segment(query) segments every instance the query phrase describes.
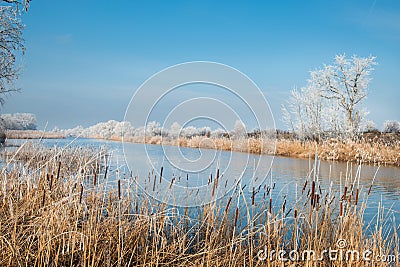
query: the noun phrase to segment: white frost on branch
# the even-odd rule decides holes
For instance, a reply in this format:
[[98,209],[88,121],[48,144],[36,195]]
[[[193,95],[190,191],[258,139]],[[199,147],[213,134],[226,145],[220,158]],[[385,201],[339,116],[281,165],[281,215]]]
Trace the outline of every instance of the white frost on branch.
[[30,113],[16,113],[14,114],[1,114],[0,117],[1,124],[2,124],[4,129],[13,130],[36,130],[37,128],[37,122],[36,117],[34,114]]
[[395,120],[388,120],[384,122],[383,128],[383,132],[390,133],[396,133],[400,132],[400,122]]
[[362,124],[365,119],[366,112],[361,109],[360,106],[362,102],[366,97],[369,84],[372,79],[370,76],[374,66],[377,64],[374,56],[364,57],[359,57],[355,55],[350,59],[347,59],[345,55],[337,55],[333,64],[331,65],[326,65],[321,69],[310,72],[311,76],[308,82],[312,85],[317,87],[321,92],[321,96],[329,100],[337,102],[341,110],[345,115],[346,119],[343,121],[348,135],[353,136],[362,130]]
[[303,138],[319,139],[321,135],[346,136],[353,137],[365,128],[367,112],[361,105],[367,94],[367,90],[371,79],[370,75],[373,70],[373,66],[376,65],[375,57],[371,56],[364,58],[353,56],[350,60],[343,55],[336,55],[333,65],[324,65],[321,69],[310,72],[310,78],[307,86],[299,90],[293,89],[287,103],[282,107],[283,117],[283,121],[296,133]]
[[76,136],[87,138],[101,138],[122,137],[120,136],[129,137],[160,136],[176,138],[180,137],[191,138],[196,136],[217,137],[223,137],[226,131],[219,129],[213,130],[209,127],[203,127],[197,128],[193,126],[182,127],[178,122],[174,122],[169,129],[161,127],[160,123],[153,121],[147,123],[146,127],[143,126],[135,128],[128,122],[120,122],[113,120],[106,122],[102,122],[87,128],[80,126],[71,129],[63,130],[58,130],[66,136],[71,137],[71,136],[78,137]]
[[231,135],[232,137],[237,139],[246,138],[247,136],[247,130],[245,124],[240,120],[236,120],[234,127],[231,133]]
[[23,54],[25,47],[24,49],[22,34],[24,27],[21,21],[21,14],[17,4],[11,4],[7,5],[0,5],[0,104],[4,104],[4,96],[9,93],[19,89],[14,87],[14,82],[18,79],[20,72],[20,67],[17,65],[16,60],[19,55]]
[[132,136],[134,132],[133,128],[129,122],[119,122],[114,120],[110,120],[106,122],[102,122],[87,128],[81,127],[83,126],[78,126],[74,128],[65,130],[61,130],[62,133],[67,136],[72,136],[77,137],[77,136],[85,138],[96,137],[105,138],[118,137],[122,137]]

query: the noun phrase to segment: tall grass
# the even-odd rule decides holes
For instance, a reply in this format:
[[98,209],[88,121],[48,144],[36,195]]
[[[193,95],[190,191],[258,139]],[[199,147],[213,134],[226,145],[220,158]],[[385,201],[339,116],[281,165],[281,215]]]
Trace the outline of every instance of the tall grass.
[[[14,152],[4,154],[5,161],[0,180],[0,266],[284,266],[371,266],[371,262],[347,260],[342,256],[333,262],[327,258],[282,262],[274,257],[263,259],[264,251],[294,250],[313,250],[320,256],[323,250],[336,249],[338,241],[345,240],[347,249],[362,251],[369,249],[375,255],[399,254],[399,242],[396,225],[389,231],[384,227],[392,219],[381,206],[375,226],[371,228],[364,224],[363,217],[369,195],[374,188],[365,193],[354,182],[354,187],[347,178],[338,192],[331,187],[323,190],[318,180],[318,169],[316,164],[306,181],[296,191],[296,202],[289,205],[279,200],[272,183],[252,189],[251,200],[245,195],[241,184],[224,200],[191,210],[171,207],[151,199],[138,189],[131,173],[121,173],[117,166],[112,167],[107,151],[85,148],[49,149],[32,144],[28,144]],[[375,262],[372,266],[388,266],[387,262]]]
[[318,155],[321,159],[328,160],[332,160],[358,162],[361,160],[365,163],[374,164],[393,165],[400,166],[400,142],[397,141],[389,143],[378,141],[373,142],[371,141],[361,140],[357,141],[349,140],[344,141],[336,139],[331,139],[317,144],[311,141],[301,142],[297,140],[280,140],[277,142],[276,155],[292,156],[305,158],[316,155],[311,151],[315,151],[315,148],[318,144]]
[[[361,161],[370,164],[378,164],[400,166],[400,140],[393,140],[389,142],[383,139],[373,140],[361,139],[356,141],[352,140],[345,140],[333,139],[325,140],[319,143],[312,141],[302,141],[294,139],[278,139],[276,140],[268,138],[261,139],[257,138],[237,139],[223,138],[209,138],[201,136],[197,136],[190,138],[183,138],[172,139],[167,137],[155,136],[150,137],[134,137],[124,138],[124,141],[130,142],[162,145],[178,145],[183,147],[200,148],[219,149],[229,151],[234,151],[261,154],[285,156],[303,158],[315,157],[315,149],[318,145],[318,157],[323,160],[348,161],[357,163]],[[113,137],[112,140],[121,140],[121,138]]]
[[35,130],[6,130],[5,134],[7,139],[43,139],[41,138],[48,139],[57,139],[66,138],[64,137],[66,136],[61,133],[57,132],[50,132]]

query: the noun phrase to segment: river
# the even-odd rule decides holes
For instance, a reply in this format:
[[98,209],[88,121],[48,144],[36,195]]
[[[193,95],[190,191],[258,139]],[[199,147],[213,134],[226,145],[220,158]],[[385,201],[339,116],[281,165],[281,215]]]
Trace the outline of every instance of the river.
[[[114,173],[118,169],[120,178],[124,179],[131,174],[139,186],[149,195],[160,201],[181,206],[191,206],[200,205],[218,199],[225,201],[240,187],[247,201],[251,203],[253,197],[255,203],[259,203],[264,197],[269,198],[270,187],[274,208],[278,210],[285,198],[288,203],[295,203],[299,197],[306,180],[316,179],[321,187],[321,191],[333,190],[342,191],[346,183],[349,188],[353,185],[360,188],[360,203],[368,198],[364,219],[366,223],[375,221],[379,203],[389,215],[388,218],[395,218],[395,224],[399,226],[400,214],[400,168],[391,166],[381,166],[377,172],[378,166],[350,164],[339,162],[318,161],[314,168],[314,159],[305,159],[251,155],[244,153],[203,149],[184,148],[128,143],[91,139],[49,139],[40,141],[46,146],[83,146],[106,147],[112,156],[112,163],[110,167],[110,174]],[[20,145],[24,140],[8,140],[8,145]],[[254,182],[254,172],[258,162],[258,182]],[[370,196],[367,193],[376,172]],[[213,191],[217,175],[219,186]],[[161,172],[161,166],[163,170],[162,178],[158,182]],[[357,175],[358,170],[360,178],[358,182]],[[317,171],[316,178],[313,170]]]

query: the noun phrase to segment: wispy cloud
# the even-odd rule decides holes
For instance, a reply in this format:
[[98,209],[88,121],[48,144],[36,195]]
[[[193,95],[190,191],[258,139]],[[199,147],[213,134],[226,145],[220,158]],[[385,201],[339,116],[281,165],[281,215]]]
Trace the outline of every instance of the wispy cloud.
[[400,12],[393,10],[385,9],[380,7],[374,2],[369,10],[359,10],[354,12],[350,17],[352,22],[362,27],[365,27],[377,33],[382,37],[384,36],[390,39],[398,39],[400,36]]

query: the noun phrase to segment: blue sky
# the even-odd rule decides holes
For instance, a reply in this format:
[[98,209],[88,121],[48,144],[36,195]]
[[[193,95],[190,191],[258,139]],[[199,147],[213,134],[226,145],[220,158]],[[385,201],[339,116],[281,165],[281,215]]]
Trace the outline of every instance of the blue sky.
[[400,95],[399,77],[400,71],[400,1],[373,0],[357,1],[223,1],[131,1],[70,1],[44,1],[32,1],[30,9],[23,19],[26,25],[25,36],[27,49],[23,61],[24,71],[18,83],[23,92],[7,96],[7,102],[2,108],[2,113],[31,112],[37,114],[40,129],[47,123],[50,130],[54,127],[69,128],[78,125],[88,126],[108,119],[122,120],[129,101],[135,90],[151,75],[171,65],[194,60],[214,61],[229,65],[245,73],[260,87],[269,102],[279,128],[283,128],[280,106],[285,100],[294,86],[300,87],[305,85],[310,71],[332,61],[336,54],[367,56],[371,54],[377,56],[378,65],[372,75],[373,79],[365,105],[370,112],[369,117],[380,127],[385,119],[400,119],[399,103]]

